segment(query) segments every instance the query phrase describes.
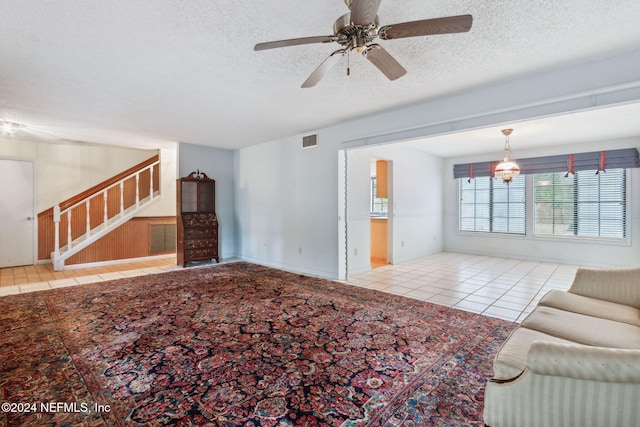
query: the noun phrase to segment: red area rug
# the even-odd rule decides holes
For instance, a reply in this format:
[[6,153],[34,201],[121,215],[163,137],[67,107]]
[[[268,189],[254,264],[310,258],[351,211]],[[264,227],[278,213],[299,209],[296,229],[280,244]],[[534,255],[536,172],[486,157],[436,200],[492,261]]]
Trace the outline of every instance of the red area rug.
[[5,404],[0,415],[0,426],[294,426],[456,426],[481,425],[484,385],[491,374],[492,358],[515,324],[393,295],[241,262],[0,298],[0,399]]

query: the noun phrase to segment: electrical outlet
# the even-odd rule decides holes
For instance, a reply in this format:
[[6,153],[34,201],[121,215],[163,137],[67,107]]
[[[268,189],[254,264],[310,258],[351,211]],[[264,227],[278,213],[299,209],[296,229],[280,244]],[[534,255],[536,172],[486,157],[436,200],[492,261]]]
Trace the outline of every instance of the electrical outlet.
[[354,250],[354,256],[357,256],[358,254],[358,250],[356,247]]
[[298,249],[298,253],[301,254],[302,254],[302,247],[299,247]]
[[404,247],[405,246],[405,242],[403,241],[401,241],[401,247]]

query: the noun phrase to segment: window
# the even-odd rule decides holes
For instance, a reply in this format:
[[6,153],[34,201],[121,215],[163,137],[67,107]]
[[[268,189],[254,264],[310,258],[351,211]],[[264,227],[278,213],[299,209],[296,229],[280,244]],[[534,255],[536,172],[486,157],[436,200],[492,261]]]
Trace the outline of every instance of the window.
[[459,227],[461,231],[491,232],[495,233],[526,234],[525,183],[525,175],[521,175],[508,184],[488,177],[479,177],[469,180],[461,179],[459,189],[460,200],[459,215]]
[[566,173],[547,173],[534,175],[535,235],[578,236],[613,238],[626,238],[626,169],[609,169],[596,175],[596,170],[580,171],[565,177]]
[[376,188],[376,178],[372,176],[371,181],[371,207],[370,211],[372,216],[379,216],[386,217],[388,210],[388,198],[380,198],[376,197],[377,193]]

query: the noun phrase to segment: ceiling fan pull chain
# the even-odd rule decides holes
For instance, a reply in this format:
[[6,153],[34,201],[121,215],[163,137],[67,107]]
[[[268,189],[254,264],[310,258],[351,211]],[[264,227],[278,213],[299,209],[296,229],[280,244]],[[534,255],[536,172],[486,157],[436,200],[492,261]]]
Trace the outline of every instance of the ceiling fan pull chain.
[[348,60],[347,72],[347,76],[350,76],[350,50],[351,49],[347,50],[347,55],[348,57],[347,62]]

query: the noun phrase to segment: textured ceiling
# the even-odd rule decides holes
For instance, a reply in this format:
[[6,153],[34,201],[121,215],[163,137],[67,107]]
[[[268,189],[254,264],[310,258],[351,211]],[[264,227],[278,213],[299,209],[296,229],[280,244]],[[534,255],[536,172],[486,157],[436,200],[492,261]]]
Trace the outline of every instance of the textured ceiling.
[[[571,144],[585,144],[640,136],[640,103],[634,103],[570,114],[520,121],[515,124],[508,124],[515,129],[510,137],[510,144],[516,157],[530,149],[544,147],[552,151],[553,147]],[[415,148],[443,157],[451,157],[489,153],[496,157],[502,153],[504,138],[501,131],[506,125],[489,127],[451,134],[419,139],[404,143]]]
[[469,33],[414,38],[379,42],[409,71],[407,75],[391,83],[364,58],[351,54],[351,77],[346,75],[346,57],[313,89],[300,89],[301,82],[339,45],[309,45],[254,52],[255,43],[282,39],[331,34],[334,20],[348,11],[343,1],[245,0],[3,0],[0,33],[0,119],[24,123],[31,139],[66,139],[137,145],[154,144],[160,141],[178,141],[227,148],[236,148],[314,130],[353,118],[514,78],[637,49],[640,44],[640,3],[636,0],[603,1],[591,0],[498,1],[444,0],[383,0],[378,13],[382,25],[451,15],[472,14],[475,20]]

